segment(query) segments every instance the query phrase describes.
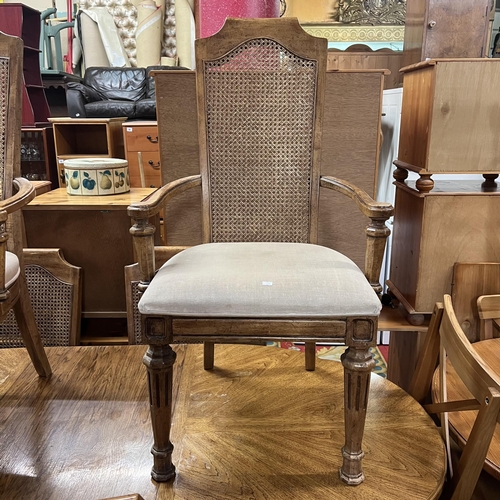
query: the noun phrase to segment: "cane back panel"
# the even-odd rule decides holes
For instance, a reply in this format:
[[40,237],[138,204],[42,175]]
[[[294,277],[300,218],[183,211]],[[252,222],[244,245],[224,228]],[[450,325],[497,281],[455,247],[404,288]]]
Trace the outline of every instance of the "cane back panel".
[[200,109],[202,114],[200,118],[205,127],[206,165],[204,182],[209,184],[208,206],[211,229],[209,240],[215,242],[244,241],[309,242],[311,231],[311,205],[316,202],[313,184],[317,179],[314,175],[315,150],[316,104],[320,66],[317,59],[301,57],[271,38],[254,38],[241,43],[221,57],[202,60],[204,105]]

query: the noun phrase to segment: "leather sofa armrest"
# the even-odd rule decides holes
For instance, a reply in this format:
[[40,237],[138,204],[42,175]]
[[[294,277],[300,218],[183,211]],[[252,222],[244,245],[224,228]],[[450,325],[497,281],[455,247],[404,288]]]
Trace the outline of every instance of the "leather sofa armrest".
[[98,101],[102,100],[101,95],[94,89],[82,83],[76,82],[67,82],[67,89],[77,91],[81,93],[86,103]]
[[66,97],[68,113],[69,117],[74,118],[86,118],[86,114],[85,107],[86,101],[83,95],[80,91],[72,89],[66,89]]

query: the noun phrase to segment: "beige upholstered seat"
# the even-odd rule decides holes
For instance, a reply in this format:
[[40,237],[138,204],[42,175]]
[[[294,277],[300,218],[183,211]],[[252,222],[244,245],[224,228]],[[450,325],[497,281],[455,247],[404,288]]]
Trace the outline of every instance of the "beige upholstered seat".
[[351,260],[338,252],[318,245],[295,243],[215,243],[196,246],[177,254],[161,268],[139,302],[139,310],[143,315],[165,314],[195,317],[287,317],[374,316],[380,314],[381,302],[361,271]]
[[5,319],[10,310],[13,310],[24,343],[39,375],[46,377],[52,373],[44,350],[31,306],[22,261],[22,215],[20,209],[36,196],[34,187],[27,179],[20,177],[21,121],[22,106],[21,91],[23,84],[22,70],[23,64],[23,44],[21,39],[0,33],[0,322]]
[[[380,269],[388,230],[384,223],[394,211],[389,204],[374,202],[367,194],[343,180],[320,175],[320,146],[326,73],[327,40],[307,35],[295,19],[229,20],[217,35],[195,41],[201,175],[178,180],[162,187],[142,202],[129,206],[128,213],[134,220],[132,232],[141,278],[139,289],[144,292],[138,307],[142,315],[142,339],[150,345],[144,360],[148,370],[154,439],[152,451],[154,456],[153,479],[166,482],[175,475],[169,436],[172,405],[172,383],[175,354],[170,345],[176,342],[205,342],[205,369],[214,368],[214,344],[261,342],[279,340],[307,342],[330,341],[344,343],[349,347],[343,358],[345,376],[345,442],[341,478],[353,486],[363,481],[361,445],[367,406],[370,372],[374,364],[369,348],[376,343],[377,320],[381,307],[378,297]],[[336,251],[317,245],[320,187],[348,196],[370,221],[368,225],[365,275],[353,262]],[[202,186],[203,244],[186,250],[179,248],[170,250],[171,259],[156,274],[154,232],[150,220],[169,199],[185,190]],[[162,99],[157,93],[160,121],[159,134],[162,141]]]

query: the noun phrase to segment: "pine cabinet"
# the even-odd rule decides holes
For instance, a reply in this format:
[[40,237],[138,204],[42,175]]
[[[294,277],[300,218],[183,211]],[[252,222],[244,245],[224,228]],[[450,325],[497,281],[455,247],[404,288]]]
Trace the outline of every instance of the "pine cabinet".
[[129,170],[131,187],[159,187],[162,185],[161,180],[161,174],[158,133],[157,121],[136,121],[123,124],[123,132],[126,158],[129,164]]

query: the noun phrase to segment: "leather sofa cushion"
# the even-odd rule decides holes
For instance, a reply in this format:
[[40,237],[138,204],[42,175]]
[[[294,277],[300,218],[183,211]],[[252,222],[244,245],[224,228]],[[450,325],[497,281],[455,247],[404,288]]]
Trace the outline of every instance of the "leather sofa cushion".
[[85,104],[85,110],[87,118],[97,118],[106,117],[110,118],[115,117],[123,117],[134,118],[136,117],[135,102],[110,100],[105,100],[96,102]]
[[146,68],[109,68],[95,67],[93,68],[87,68],[85,72],[84,83],[97,91],[104,99],[128,101],[137,101],[146,97]]
[[156,98],[146,98],[148,99],[143,99],[135,103],[135,117],[138,118],[144,119],[148,118],[152,119],[156,119]]

